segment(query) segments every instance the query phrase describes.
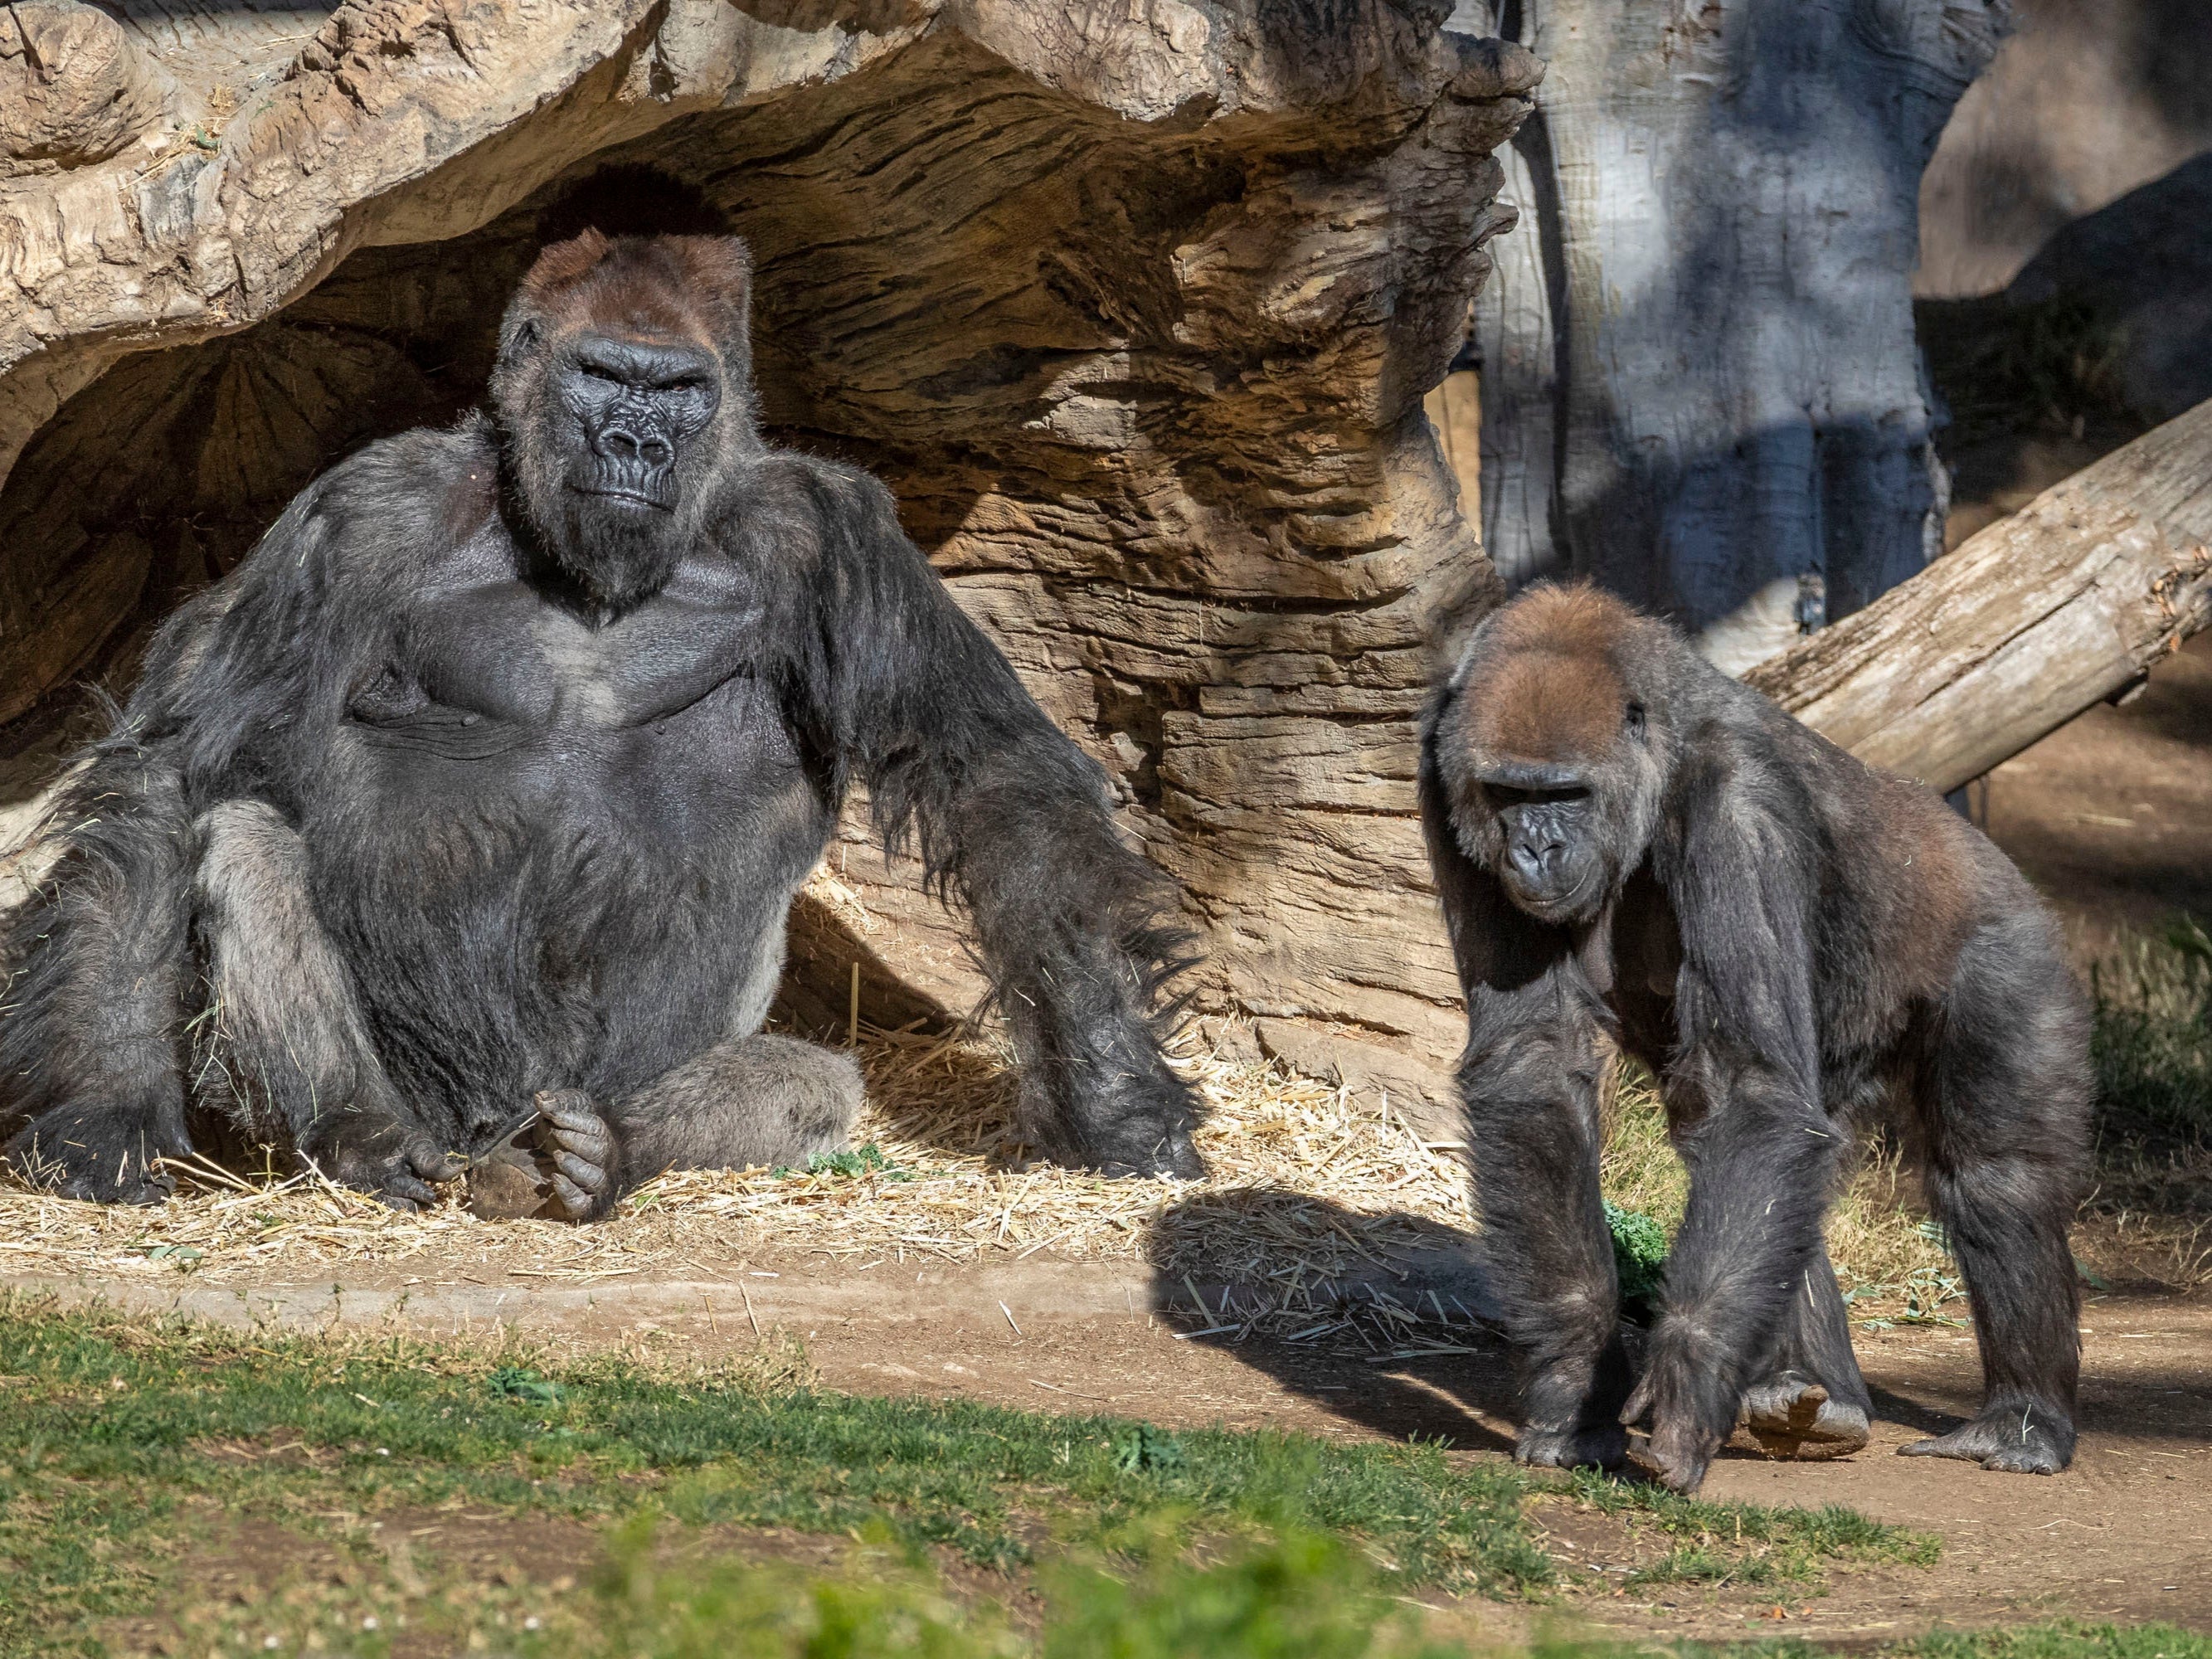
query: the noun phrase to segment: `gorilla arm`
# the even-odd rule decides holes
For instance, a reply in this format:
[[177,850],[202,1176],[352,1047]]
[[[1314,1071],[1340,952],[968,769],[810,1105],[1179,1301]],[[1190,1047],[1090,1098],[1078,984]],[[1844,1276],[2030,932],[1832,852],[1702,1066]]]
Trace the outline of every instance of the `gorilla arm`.
[[1632,1379],[1619,1328],[1616,1270],[1601,1196],[1596,993],[1567,929],[1533,921],[1510,902],[1495,878],[1475,865],[1458,844],[1434,757],[1432,732],[1425,731],[1419,792],[1423,823],[1466,998],[1470,1037],[1460,1064],[1459,1084],[1469,1123],[1484,1258],[1522,1375],[1524,1419],[1516,1452],[1523,1462],[1559,1467],[1619,1465],[1627,1443],[1619,1415]]
[[957,606],[896,521],[890,493],[865,473],[808,462],[800,481],[819,554],[806,610],[789,629],[795,721],[832,759],[841,787],[848,768],[866,781],[876,823],[893,848],[914,833],[931,882],[965,900],[1022,1062],[1023,1127],[1032,1145],[1059,1160],[1119,1173],[1200,1173],[1189,1137],[1197,1103],[1162,1058],[1154,995],[1183,966],[1187,937],[1167,916],[1173,893],[1165,880],[1115,835],[1098,769],[1043,714],[1000,653]]
[[1676,1046],[1667,1090],[1691,1184],[1687,1209],[1666,1267],[1665,1310],[1652,1334],[1644,1376],[1623,1420],[1650,1415],[1652,1457],[1668,1486],[1692,1492],[1735,1421],[1743,1394],[1769,1356],[1802,1279],[1821,1249],[1821,1222],[1844,1142],[1821,1108],[1819,1047],[1811,985],[1811,851],[1785,827],[1810,815],[1769,809],[1762,793],[1784,786],[1747,757],[1704,759],[1684,769],[1679,831],[1663,831],[1653,845],[1654,869],[1678,920],[1683,958],[1675,988]]
[[[294,932],[232,936],[198,917],[212,975],[226,981],[226,964],[256,957],[274,968],[259,1006],[216,1010],[233,1028],[259,1028],[261,1054],[237,1054],[295,1146],[340,1180],[405,1203],[434,1197],[419,1177],[441,1167],[440,1151],[393,1097],[359,1031],[343,975],[302,976],[307,962],[335,960],[314,931],[304,892],[272,893],[283,859],[224,863],[232,838],[214,830],[246,803],[277,829],[300,785],[295,757],[322,738],[313,711],[337,700],[325,684],[344,672],[336,639],[360,623],[332,594],[336,526],[322,507],[343,467],[297,497],[240,568],[182,607],[155,635],[138,688],[110,735],[90,749],[62,805],[63,855],[38,898],[12,920],[4,959],[15,975],[0,1026],[0,1127],[11,1133],[6,1154],[15,1168],[73,1196],[140,1202],[156,1200],[173,1185],[154,1160],[191,1150],[185,1121],[187,1002],[193,970],[194,889],[275,900]],[[226,1001],[246,988],[222,982]]]
[[84,757],[54,808],[62,854],[33,898],[7,920],[0,951],[0,1129],[8,1164],[20,1175],[69,1197],[112,1202],[155,1203],[174,1187],[157,1160],[188,1152],[185,1086],[178,1060],[188,915],[190,820],[174,757],[128,715]]

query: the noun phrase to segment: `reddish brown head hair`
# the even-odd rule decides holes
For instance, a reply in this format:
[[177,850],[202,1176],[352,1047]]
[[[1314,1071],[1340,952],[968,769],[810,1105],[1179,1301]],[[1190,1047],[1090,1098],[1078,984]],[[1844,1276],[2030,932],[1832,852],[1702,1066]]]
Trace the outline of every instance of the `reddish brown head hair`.
[[688,342],[715,349],[733,381],[749,385],[750,264],[745,244],[732,236],[607,236],[588,227],[577,235],[544,248],[526,275],[501,325],[501,368],[514,353],[538,339],[586,327],[622,337]]
[[[1539,587],[1498,614],[1463,663],[1460,686],[1467,700],[1465,739],[1478,750],[1497,757],[1563,764],[1608,753],[1622,736],[1625,711],[1632,702],[1620,654],[1630,647],[1641,620],[1623,603],[1589,586]],[[1478,666],[1483,671],[1471,685],[1466,671]]]
[[1547,919],[1567,919],[1613,890],[1641,859],[1656,820],[1659,788],[1670,743],[1659,690],[1670,656],[1659,625],[1594,587],[1546,586],[1532,589],[1467,631],[1426,720],[1428,750],[1463,850],[1482,867],[1503,873],[1513,835],[1534,836],[1547,845],[1571,840],[1579,849],[1561,868],[1571,900],[1561,899],[1557,915],[1532,898],[1516,899]]

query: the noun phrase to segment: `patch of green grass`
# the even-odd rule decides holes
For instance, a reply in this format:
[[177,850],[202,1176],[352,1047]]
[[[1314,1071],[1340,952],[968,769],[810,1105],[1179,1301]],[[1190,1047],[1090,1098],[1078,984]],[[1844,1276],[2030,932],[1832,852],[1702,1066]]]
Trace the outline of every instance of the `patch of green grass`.
[[2082,1623],[2068,1620],[2016,1628],[1932,1633],[1899,1645],[1894,1651],[1914,1659],[2212,1659],[2212,1635],[2160,1623],[2131,1626]]
[[915,1180],[915,1172],[892,1162],[872,1141],[856,1149],[812,1154],[802,1170],[794,1170],[791,1166],[777,1165],[769,1173],[781,1177],[797,1173],[810,1175],[832,1175],[849,1180],[872,1175],[880,1181],[902,1182]]
[[2199,1150],[2212,1146],[2212,939],[2195,920],[2184,918],[2160,937],[2134,939],[2117,957],[2094,964],[2091,975],[2095,1014],[2091,1048],[2098,1085],[2100,1155]]
[[[688,1540],[797,1534],[870,1540],[905,1562],[1057,1582],[1073,1607],[1137,1608],[1154,1592],[1184,1608],[1238,1604],[1267,1573],[1285,1574],[1283,1596],[1346,1561],[1394,1587],[1427,1584],[1500,1596],[1548,1595],[1557,1574],[1529,1529],[1523,1501],[1566,1483],[1496,1462],[1450,1457],[1437,1444],[1342,1443],[1280,1433],[1160,1429],[1105,1417],[1057,1418],[967,1402],[848,1396],[804,1385],[802,1359],[774,1347],[733,1368],[681,1372],[605,1356],[578,1360],[399,1340],[320,1339],[157,1321],[0,1297],[0,1652],[81,1651],[100,1621],[174,1601],[176,1564],[222,1528],[258,1528],[356,1563],[381,1590],[346,1591],[344,1618],[325,1618],[326,1595],[302,1579],[283,1640],[346,1640],[369,1653],[406,1607],[434,1622],[523,1616],[518,1592],[481,1593],[387,1561],[382,1518],[450,1515],[564,1518],[598,1534],[639,1526]],[[1705,1504],[1584,1476],[1571,1489],[1613,1512],[1772,1575],[1815,1576],[1823,1560],[1911,1558],[1917,1541],[1854,1516]],[[893,1621],[921,1643],[929,1623],[899,1582],[874,1601],[855,1589],[824,1590],[819,1616]],[[641,1547],[615,1559],[629,1589],[570,1632],[607,1626],[646,1579],[673,1585]],[[684,1595],[720,1606],[738,1592],[695,1563]],[[1203,1595],[1179,1576],[1219,1570]],[[693,1615],[663,1609],[670,1632]]]
[[1686,1583],[1758,1584],[1803,1582],[1816,1577],[1823,1563],[1933,1565],[1941,1551],[1936,1537],[1871,1521],[1853,1510],[1833,1504],[1817,1509],[1776,1508],[1683,1498],[1659,1488],[1630,1487],[1585,1469],[1570,1476],[1569,1490],[1575,1501],[1680,1542],[1661,1560],[1644,1566],[1630,1577],[1631,1583]]
[[1670,1242],[1666,1227],[1654,1218],[1638,1211],[1626,1209],[1607,1199],[1602,1207],[1612,1240],[1620,1295],[1624,1304],[1650,1305],[1662,1287]]

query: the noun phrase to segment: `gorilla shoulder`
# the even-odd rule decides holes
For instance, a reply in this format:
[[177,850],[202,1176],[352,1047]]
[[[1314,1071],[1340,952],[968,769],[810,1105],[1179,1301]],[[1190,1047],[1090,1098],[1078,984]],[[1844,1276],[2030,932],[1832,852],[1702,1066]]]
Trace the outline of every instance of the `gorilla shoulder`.
[[298,516],[302,531],[313,531],[347,546],[349,563],[359,556],[358,541],[419,567],[424,556],[463,544],[496,516],[500,461],[495,434],[483,416],[473,413],[448,428],[416,428],[371,443],[330,468],[297,496],[286,517]]

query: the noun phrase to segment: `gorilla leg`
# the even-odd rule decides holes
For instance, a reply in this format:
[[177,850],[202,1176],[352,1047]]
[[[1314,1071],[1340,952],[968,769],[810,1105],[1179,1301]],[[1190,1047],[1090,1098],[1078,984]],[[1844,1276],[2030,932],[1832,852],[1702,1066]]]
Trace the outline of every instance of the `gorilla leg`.
[[803,1164],[811,1155],[844,1146],[865,1094],[860,1070],[848,1055],[787,1036],[758,1032],[718,1044],[600,1114],[579,1090],[550,1091],[538,1098],[544,1116],[538,1146],[552,1160],[546,1212],[576,1221],[604,1216],[619,1197],[668,1170]]
[[1742,1421],[1770,1455],[1811,1460],[1843,1456],[1865,1447],[1870,1434],[1871,1401],[1853,1354],[1845,1309],[1824,1247],[1807,1266],[1785,1321],[1771,1366],[1765,1376],[1746,1392]]
[[258,802],[234,802],[212,809],[199,820],[202,854],[194,885],[194,914],[215,1001],[200,1086],[207,1092],[228,1082],[229,1106],[248,1133],[280,1139],[337,1180],[403,1208],[435,1202],[428,1181],[451,1178],[459,1169],[398,1098],[370,1043],[349,973],[310,908],[303,843],[272,807]]
[[1474,1170],[1483,1261],[1517,1361],[1523,1414],[1515,1453],[1522,1462],[1541,1466],[1614,1468],[1624,1460],[1627,1442],[1619,1413],[1632,1385],[1629,1359],[1619,1328],[1619,1293],[1613,1249],[1603,1216],[1600,1181],[1601,1127],[1596,1093],[1601,1064],[1585,1000],[1557,969],[1482,1005],[1486,1024],[1463,1057],[1459,1079],[1471,1143],[1481,1150]]
[[1966,1279],[1984,1376],[1984,1401],[1979,1415],[1956,1431],[1903,1447],[1905,1455],[1960,1457],[2005,1472],[2057,1473],[2072,1460],[2079,1360],[2078,1287],[2067,1233],[2080,1192],[2091,1085],[2086,1065],[2085,1010],[2039,916],[2020,916],[1991,929],[1963,956],[1933,1065],[1923,1091],[1925,1186]]
[[159,1202],[174,1188],[157,1161],[190,1150],[179,1046],[185,969],[189,825],[176,769],[159,756],[119,738],[97,753],[55,811],[67,848],[38,897],[12,915],[0,940],[0,1121],[7,1165],[24,1177],[70,1198],[131,1203]]

